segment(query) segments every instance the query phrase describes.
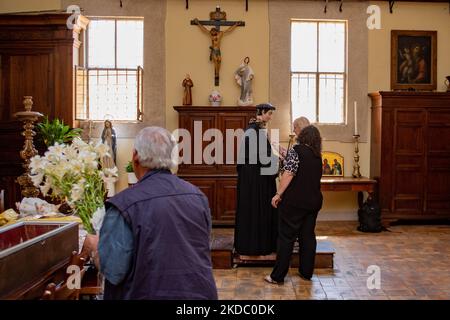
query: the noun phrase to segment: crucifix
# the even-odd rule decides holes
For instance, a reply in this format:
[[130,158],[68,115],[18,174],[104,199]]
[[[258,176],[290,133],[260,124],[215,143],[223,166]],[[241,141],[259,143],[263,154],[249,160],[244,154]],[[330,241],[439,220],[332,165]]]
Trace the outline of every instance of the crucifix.
[[[210,56],[210,61],[214,62],[215,80],[215,85],[218,86],[219,84],[219,74],[222,57],[221,59],[221,55],[220,46],[222,37],[226,34],[232,31],[239,26],[245,26],[245,21],[226,21],[226,12],[220,10],[220,6],[217,6],[215,11],[210,13],[210,20],[201,20],[201,21],[196,18],[193,20],[191,20],[191,25],[197,25],[200,29],[206,33],[211,37]],[[226,30],[220,31],[220,26],[230,26]],[[213,26],[209,31],[204,25]]]

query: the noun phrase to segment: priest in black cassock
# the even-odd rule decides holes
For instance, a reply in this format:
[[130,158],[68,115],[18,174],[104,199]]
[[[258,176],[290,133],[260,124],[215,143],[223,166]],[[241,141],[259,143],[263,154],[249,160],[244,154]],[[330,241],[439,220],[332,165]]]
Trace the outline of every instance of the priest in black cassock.
[[238,174],[236,219],[234,239],[234,245],[236,252],[242,255],[266,255],[276,252],[277,234],[277,210],[271,206],[271,199],[276,192],[276,179],[278,172],[278,157],[274,156],[267,133],[266,125],[271,120],[275,107],[268,103],[256,105],[256,119],[251,120],[246,130],[239,150],[237,170]]

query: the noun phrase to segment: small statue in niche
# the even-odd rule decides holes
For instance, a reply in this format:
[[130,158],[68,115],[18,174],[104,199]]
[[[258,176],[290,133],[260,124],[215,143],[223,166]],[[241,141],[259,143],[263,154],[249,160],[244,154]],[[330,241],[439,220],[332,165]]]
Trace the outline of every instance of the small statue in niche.
[[254,73],[252,69],[249,65],[249,61],[250,61],[249,57],[246,57],[243,62],[235,72],[235,78],[238,84],[241,88],[241,92],[240,96],[238,100],[238,106],[247,106],[253,104],[252,87],[252,82],[254,78]]
[[192,95],[191,88],[194,86],[189,74],[187,74],[185,79],[183,80],[182,85],[184,87],[183,104],[184,105],[192,105]]
[[104,124],[104,128],[102,132],[101,138],[103,143],[107,145],[109,148],[108,153],[109,151],[110,156],[107,156],[102,159],[102,166],[106,168],[112,168],[116,167],[117,140],[116,132],[115,131],[110,120],[105,120]]

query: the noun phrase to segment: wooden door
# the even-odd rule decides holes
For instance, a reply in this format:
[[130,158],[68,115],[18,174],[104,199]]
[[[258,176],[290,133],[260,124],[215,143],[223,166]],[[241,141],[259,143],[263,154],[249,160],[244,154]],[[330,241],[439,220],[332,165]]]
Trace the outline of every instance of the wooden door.
[[[190,157],[184,151],[180,150],[180,154],[187,162],[180,165],[178,173],[182,174],[189,173],[193,174],[200,173],[217,173],[217,168],[216,164],[208,164],[203,157],[203,152],[213,141],[203,141],[203,136],[207,130],[217,128],[215,115],[210,115],[203,113],[182,113],[179,120],[180,128],[185,129],[190,133],[190,140],[185,145],[183,142],[179,145],[188,147],[190,151]],[[202,148],[198,148],[199,145]]]
[[424,109],[398,109],[395,115],[396,117],[394,135],[394,155],[393,159],[394,173],[392,188],[392,205],[393,211],[402,214],[422,214],[424,207],[424,183],[426,178],[425,169],[425,150],[424,139],[425,121],[426,113]]
[[33,96],[33,106],[32,111],[37,111],[49,116],[51,118],[55,116],[54,102],[54,77],[51,76],[54,72],[53,65],[53,59],[51,51],[30,54],[22,53],[11,54],[2,56],[2,70],[1,85],[3,94],[0,99],[0,110],[3,110],[1,120],[13,120],[15,112],[24,111],[23,96]]
[[180,177],[183,179],[191,183],[199,188],[205,195],[208,199],[209,205],[211,212],[211,216],[213,221],[216,220],[217,213],[216,188],[216,181],[213,179],[204,178],[184,177]]
[[222,179],[217,181],[217,207],[216,220],[221,223],[230,224],[234,224],[235,220],[237,195],[237,179]]
[[229,174],[237,174],[236,170],[237,156],[241,139],[248,122],[247,118],[245,113],[234,113],[232,114],[222,113],[218,115],[218,129],[222,132],[223,136],[223,158],[222,163],[219,167],[219,169],[222,173]]
[[441,109],[437,109],[428,111],[428,122],[426,138],[427,150],[427,175],[426,184],[425,213],[431,215],[449,215],[450,209],[450,119],[450,114],[449,110]]

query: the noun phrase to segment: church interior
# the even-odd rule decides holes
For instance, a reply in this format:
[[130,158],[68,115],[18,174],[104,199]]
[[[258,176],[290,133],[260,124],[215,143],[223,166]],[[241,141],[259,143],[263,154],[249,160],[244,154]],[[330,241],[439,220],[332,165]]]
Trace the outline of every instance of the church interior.
[[[63,145],[78,141],[73,147],[88,150],[90,143],[103,142],[110,150],[94,160],[107,170],[90,174],[102,176],[107,199],[139,184],[132,165],[135,138],[143,127],[160,126],[190,142],[173,174],[197,187],[207,198],[211,216],[210,244],[212,269],[219,300],[450,300],[450,105],[450,1],[283,0],[0,0],[0,300],[70,299],[102,299],[103,287],[96,266],[80,253],[87,230],[79,208],[72,206],[89,193],[88,183],[52,185],[49,181],[37,188],[39,167],[50,161],[45,151],[60,152]],[[305,116],[322,137],[322,177],[320,182],[323,201],[315,228],[317,242],[313,277],[308,281],[298,275],[300,243],[295,243],[290,268],[282,286],[263,281],[276,262],[276,254],[240,254],[233,248],[238,197],[237,137],[227,133],[245,130],[256,114],[256,106],[266,102],[276,107],[267,126],[271,142],[276,141],[281,150],[290,150],[295,142],[293,120]],[[68,265],[81,267],[80,286],[71,287],[65,271]],[[78,198],[57,207],[49,192],[63,191]],[[223,150],[211,152],[211,143],[221,140]],[[75,160],[70,170],[79,170]],[[94,200],[103,205],[103,198]]]

